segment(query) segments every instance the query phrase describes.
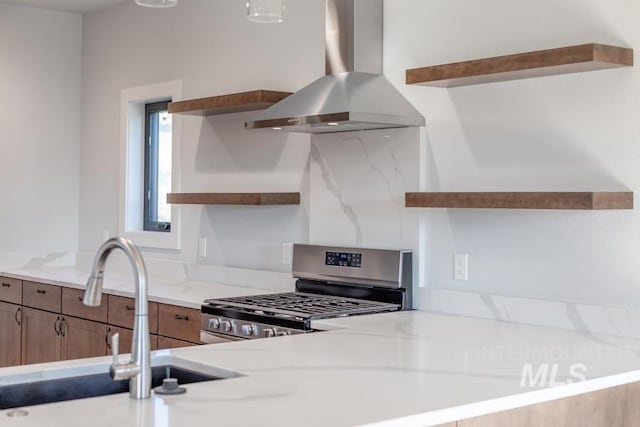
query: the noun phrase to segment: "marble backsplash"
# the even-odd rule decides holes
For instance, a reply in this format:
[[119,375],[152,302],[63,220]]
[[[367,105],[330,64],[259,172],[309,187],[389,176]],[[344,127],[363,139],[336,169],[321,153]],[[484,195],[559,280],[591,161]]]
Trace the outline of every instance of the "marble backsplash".
[[41,253],[0,253],[0,269],[17,269],[52,268],[75,266],[77,261],[77,254],[73,252],[57,252],[47,253],[43,252]]
[[466,292],[444,289],[425,289],[428,293],[429,306],[428,311],[509,322],[574,330],[580,332],[640,338],[640,310],[579,303],[496,295],[473,292]]
[[417,190],[419,183],[419,162],[420,130],[416,128],[316,135],[312,138],[310,172],[310,190],[309,235],[311,243],[418,250],[418,212],[405,208],[405,192]]

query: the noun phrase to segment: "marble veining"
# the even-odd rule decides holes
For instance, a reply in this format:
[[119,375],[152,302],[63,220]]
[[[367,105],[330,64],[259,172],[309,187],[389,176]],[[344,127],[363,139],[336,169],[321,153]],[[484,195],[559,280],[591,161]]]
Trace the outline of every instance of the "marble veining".
[[67,256],[67,253],[49,253],[42,257],[36,257],[32,258],[29,262],[22,267],[22,268],[26,269],[37,268],[45,267],[62,259]]
[[50,253],[0,253],[0,268],[23,268],[27,269],[32,268],[42,268],[69,267],[75,265],[76,261],[76,254],[68,252],[54,252]]
[[640,310],[556,301],[495,295],[473,292],[465,292],[447,289],[429,289],[429,306],[431,311],[435,312],[521,323],[540,326],[547,326],[568,329],[582,332],[640,338]]
[[329,191],[338,202],[342,211],[349,221],[352,226],[355,233],[355,239],[354,244],[357,246],[362,246],[363,238],[363,232],[353,208],[346,203],[340,188],[334,181],[331,173],[326,163],[322,157],[316,145],[311,145],[311,158],[319,167],[320,171],[320,175],[324,183],[325,188]]

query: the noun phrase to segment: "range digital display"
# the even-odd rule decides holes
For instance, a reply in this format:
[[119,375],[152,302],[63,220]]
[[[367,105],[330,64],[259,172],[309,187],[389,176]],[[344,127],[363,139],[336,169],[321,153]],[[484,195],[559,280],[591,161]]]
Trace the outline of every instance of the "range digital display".
[[325,264],[328,266],[335,266],[357,268],[362,268],[362,254],[358,253],[329,252],[326,252],[326,257]]

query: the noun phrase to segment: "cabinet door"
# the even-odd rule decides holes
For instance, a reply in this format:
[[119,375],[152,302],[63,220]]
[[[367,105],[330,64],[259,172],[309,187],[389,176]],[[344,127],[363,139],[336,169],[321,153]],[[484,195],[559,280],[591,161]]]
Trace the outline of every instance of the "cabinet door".
[[107,325],[87,320],[70,317],[63,317],[61,324],[61,330],[63,345],[62,352],[63,360],[79,359],[84,358],[102,356],[107,355]]
[[0,367],[14,366],[21,364],[21,336],[22,308],[17,305],[0,302]]
[[22,313],[22,355],[21,353],[22,364],[44,363],[61,360],[61,350],[62,340],[60,332],[60,326],[61,316],[57,314],[25,307]]

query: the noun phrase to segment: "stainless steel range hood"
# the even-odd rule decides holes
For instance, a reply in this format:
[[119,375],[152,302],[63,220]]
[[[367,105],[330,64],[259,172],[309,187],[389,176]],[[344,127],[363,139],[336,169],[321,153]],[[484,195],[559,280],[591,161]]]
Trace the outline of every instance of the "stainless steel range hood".
[[326,0],[326,75],[266,110],[258,114],[254,120],[244,124],[246,129],[270,129],[304,133],[332,133],[348,131],[420,126],[426,125],[424,118],[382,74],[382,58],[383,0]]

